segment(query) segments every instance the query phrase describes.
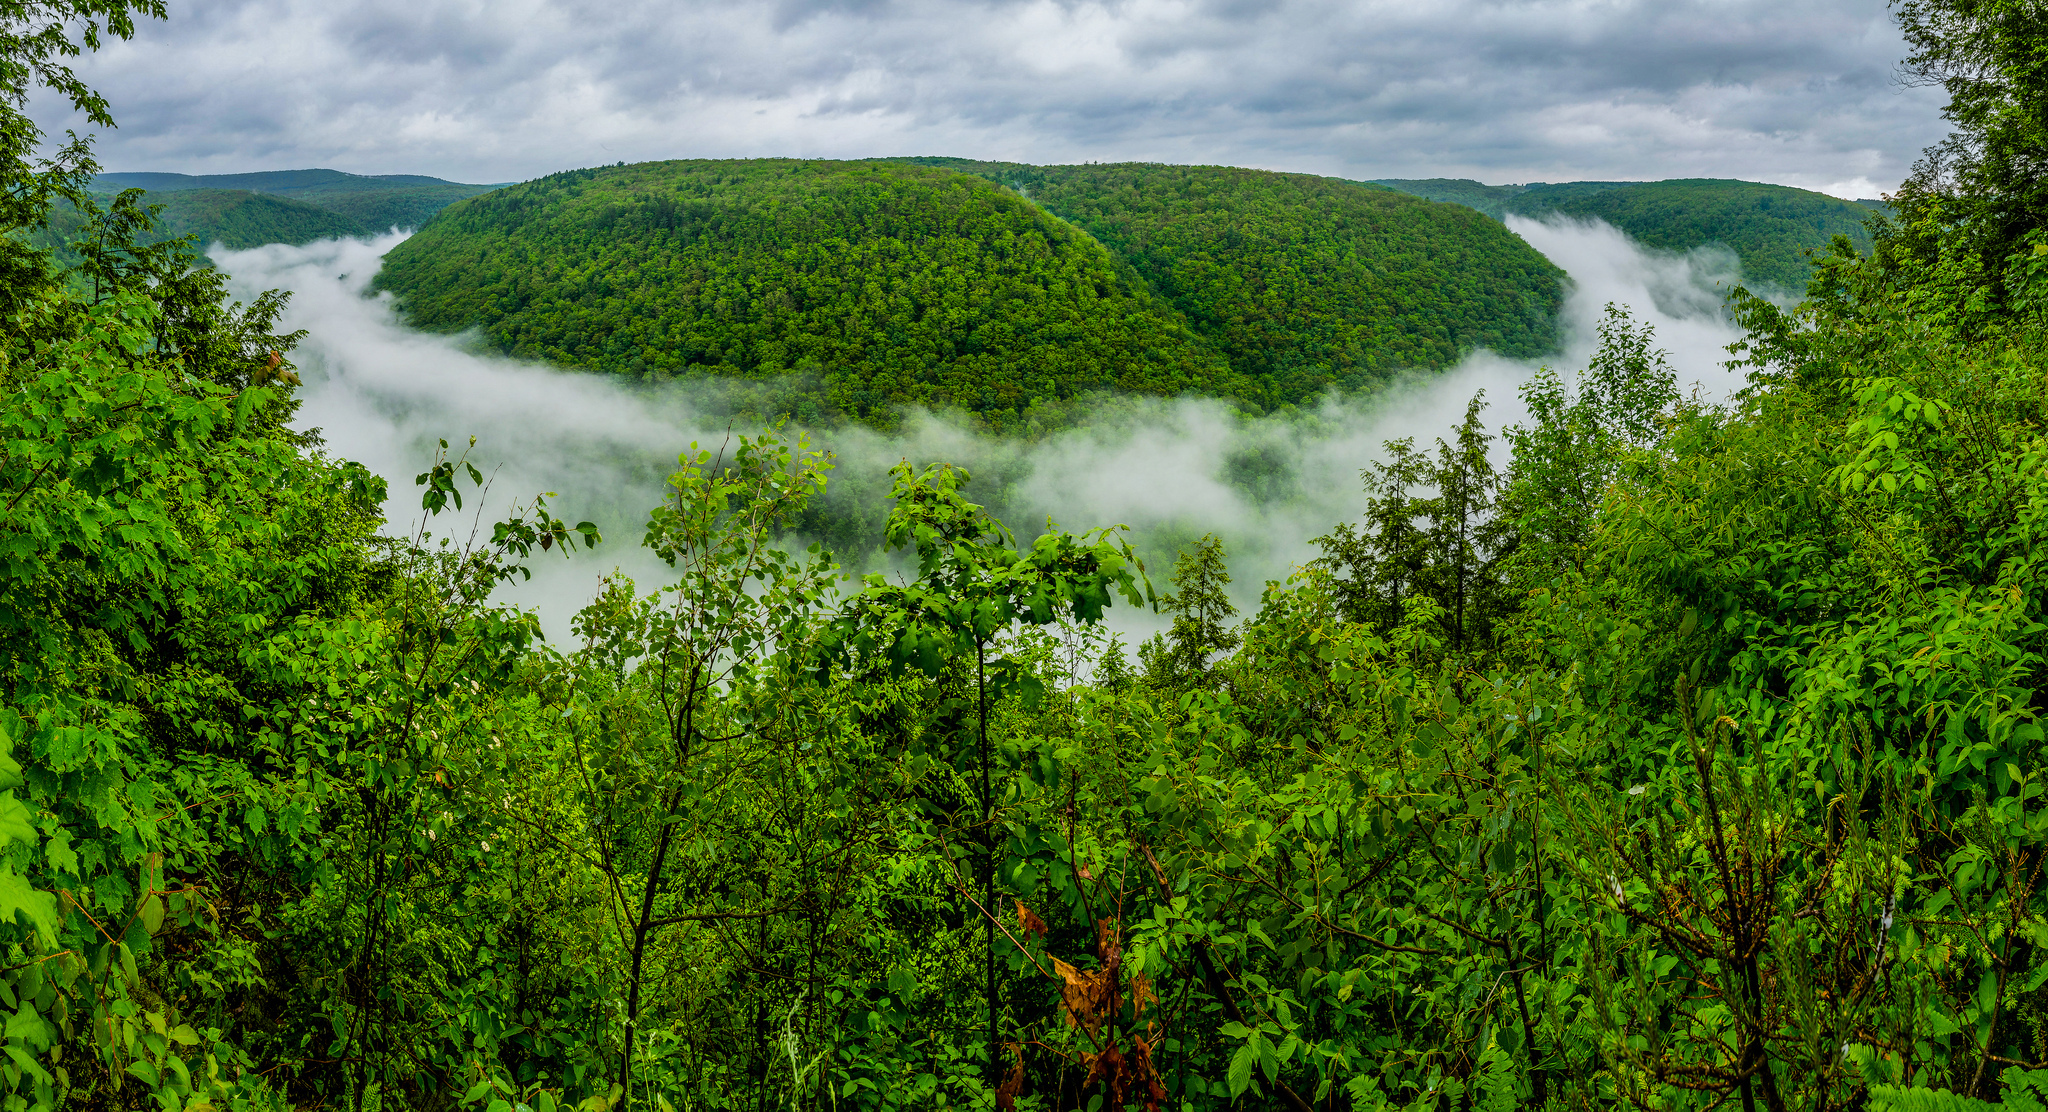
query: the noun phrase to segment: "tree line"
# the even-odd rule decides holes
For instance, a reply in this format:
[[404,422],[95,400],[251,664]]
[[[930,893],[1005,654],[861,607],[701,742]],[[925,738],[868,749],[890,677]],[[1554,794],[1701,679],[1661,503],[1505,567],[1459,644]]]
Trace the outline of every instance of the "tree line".
[[[639,539],[668,569],[658,584],[603,577],[561,644],[489,592],[546,559],[583,559],[607,540],[536,495],[496,522],[477,517],[483,475],[458,441],[422,464],[414,524],[383,529],[384,482],[291,428],[296,382],[275,296],[238,306],[179,243],[143,244],[140,197],[92,198],[90,149],[73,140],[44,164],[18,95],[0,101],[0,220],[34,230],[62,198],[91,217],[76,268],[0,237],[6,334],[0,424],[0,1011],[0,1100],[21,1109],[1023,1109],[1975,1108],[2032,1106],[2048,1088],[2042,779],[2044,302],[2048,252],[2027,153],[2047,90],[2021,65],[2036,41],[2021,9],[1899,4],[1919,72],[1950,82],[1960,139],[1924,161],[1866,254],[1839,240],[1796,311],[1737,293],[1751,387],[1725,408],[1682,396],[1646,327],[1613,310],[1591,364],[1527,383],[1528,423],[1493,434],[1481,399],[1436,443],[1396,442],[1361,479],[1360,514],[1245,616],[1227,601],[1228,553],[1205,539],[1168,568],[1143,568],[1118,529],[1016,535],[963,495],[966,475],[942,462],[898,467],[883,529],[903,572],[853,581],[786,531],[830,482],[831,459],[772,429],[690,448]],[[51,87],[105,126],[109,108],[66,67],[74,51],[164,14],[151,0],[10,7],[6,80]],[[1159,636],[1127,648],[1103,624],[1120,605],[1165,613]]]

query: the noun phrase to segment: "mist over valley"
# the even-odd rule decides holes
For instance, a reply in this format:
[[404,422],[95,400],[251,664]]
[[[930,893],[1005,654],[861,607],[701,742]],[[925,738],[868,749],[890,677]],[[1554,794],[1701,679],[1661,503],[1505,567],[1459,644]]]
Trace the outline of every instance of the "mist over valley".
[[[1539,364],[1575,372],[1591,356],[1604,306],[1622,305],[1651,327],[1686,387],[1718,401],[1741,385],[1724,348],[1739,336],[1721,305],[1741,273],[1726,250],[1675,252],[1646,248],[1602,221],[1509,216],[1507,227],[1566,275],[1553,355],[1516,359],[1481,349],[1440,370],[1404,368],[1368,392],[1314,395],[1276,415],[1255,416],[1224,400],[1199,397],[1093,396],[1060,413],[1060,425],[1028,435],[993,431],[960,410],[902,409],[885,432],[854,421],[784,426],[836,457],[822,508],[796,543],[825,542],[856,572],[888,564],[872,507],[886,501],[889,466],[953,462],[976,475],[968,493],[1028,537],[1049,519],[1068,529],[1127,523],[1149,568],[1162,575],[1181,546],[1214,532],[1230,555],[1232,600],[1241,612],[1255,611],[1266,580],[1283,580],[1318,551],[1308,542],[1362,513],[1361,471],[1383,457],[1383,441],[1411,436],[1426,444],[1451,433],[1475,392],[1486,391],[1488,424],[1496,431],[1526,420],[1518,390]],[[475,436],[474,458],[494,475],[492,498],[475,512],[488,522],[514,499],[552,490],[557,512],[598,522],[608,539],[601,550],[535,566],[535,580],[501,589],[504,601],[537,607],[555,636],[598,589],[597,572],[617,566],[649,589],[667,572],[637,537],[681,451],[762,431],[759,414],[734,414],[731,393],[718,382],[645,381],[506,358],[471,333],[425,333],[405,323],[390,293],[372,293],[384,256],[406,239],[396,234],[367,241],[335,240],[215,254],[240,298],[277,288],[292,295],[282,324],[309,334],[293,357],[305,381],[298,424],[318,430],[333,456],[362,461],[389,481],[391,528],[408,529],[418,515],[413,477],[444,438],[456,446]],[[1111,619],[1130,645],[1161,627],[1157,616],[1119,608]],[[782,394],[769,378],[757,396]]]
[[2048,1078],[2048,85],[2041,0],[1475,2],[1078,0],[513,0],[207,0],[0,0],[0,1050],[3,1112],[2038,1112]]

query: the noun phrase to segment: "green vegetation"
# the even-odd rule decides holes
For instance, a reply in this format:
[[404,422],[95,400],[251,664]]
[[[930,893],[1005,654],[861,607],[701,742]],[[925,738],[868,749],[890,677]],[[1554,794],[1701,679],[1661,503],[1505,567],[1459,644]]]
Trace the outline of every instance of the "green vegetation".
[[1880,201],[1851,202],[1791,187],[1728,180],[1678,179],[1655,182],[1583,182],[1492,187],[1460,179],[1384,180],[1377,183],[1429,198],[1463,204],[1500,219],[1509,214],[1539,216],[1551,213],[1604,220],[1649,246],[1683,251],[1716,243],[1732,249],[1741,262],[1746,279],[1782,291],[1802,290],[1811,269],[1810,253],[1824,251],[1835,235],[1846,235],[1860,249],[1869,250],[1872,241],[1863,225]]
[[478,328],[501,350],[624,373],[762,378],[792,373],[820,384],[794,411],[808,418],[823,409],[878,420],[905,402],[960,407],[1006,428],[1030,407],[1093,390],[1227,394],[1257,408],[1308,400],[1333,385],[1359,387],[1400,367],[1445,367],[1476,346],[1529,355],[1552,345],[1560,273],[1519,239],[1471,213],[1329,179],[1229,169],[1151,166],[1031,167],[938,160],[815,164],[769,161],[651,163],[558,175],[457,205],[391,254],[379,280],[423,328]]
[[145,199],[165,205],[158,219],[157,230],[170,237],[195,234],[202,247],[218,242],[233,251],[274,243],[303,244],[318,239],[369,235],[370,229],[349,217],[306,203],[268,195],[236,191],[203,189],[170,193]]
[[[382,530],[383,482],[291,432],[295,382],[274,296],[241,307],[177,244],[137,245],[148,216],[130,198],[98,207],[82,142],[52,152],[19,109],[35,79],[109,127],[107,108],[65,68],[67,16],[124,39],[156,5],[0,3],[0,18],[57,22],[0,44],[0,297],[0,917],[1,1099],[25,1112],[167,1110],[1092,1110],[2039,1109],[2048,1090],[2048,810],[2043,809],[2048,673],[2048,230],[1999,235],[2034,183],[1992,172],[1914,182],[1866,255],[1838,236],[1795,311],[1737,294],[1752,388],[1725,410],[1685,399],[1646,328],[1613,311],[1584,374],[1535,376],[1498,466],[1481,398],[1441,441],[1396,441],[1318,557],[1241,617],[1227,601],[1228,554],[1213,536],[1187,547],[1161,597],[1117,530],[1016,536],[965,497],[958,469],[902,464],[881,514],[902,574],[845,582],[825,550],[791,551],[783,532],[827,486],[831,461],[771,432],[685,452],[641,539],[667,569],[654,589],[603,577],[562,645],[540,642],[532,616],[488,603],[492,586],[601,541],[533,499],[493,524],[469,501],[488,480],[455,450],[421,462],[419,527]],[[1014,253],[1088,248],[974,179],[911,167],[779,165],[781,202],[874,199],[876,213],[1012,220]],[[1927,24],[1974,35],[1971,58],[2031,55],[2039,32],[1956,0]],[[1172,625],[1131,660],[1101,626],[1109,607],[1160,604]],[[63,198],[87,215],[76,272],[27,243]],[[565,183],[512,196],[548,222],[589,194]],[[2048,88],[2019,88],[2028,120],[2048,116]],[[1962,115],[1974,151],[2010,137]]]
[[420,175],[354,175],[332,170],[316,169],[199,176],[148,172],[98,174],[91,188],[107,194],[134,187],[149,191],[152,201],[177,204],[176,194],[196,190],[244,191],[290,199],[336,213],[378,234],[394,227],[417,228],[426,223],[436,212],[454,202],[498,188],[494,185],[468,185]]
[[1500,220],[1510,211],[1528,214],[1545,211],[1566,200],[1573,200],[1614,189],[1647,183],[1627,182],[1529,183],[1493,186],[1466,179],[1378,179],[1373,184],[1434,200],[1465,205]]
[[1871,217],[1867,207],[1817,193],[1780,186],[1735,181],[1692,179],[1625,185],[1570,197],[1549,196],[1547,190],[1529,190],[1509,201],[1508,211],[1530,216],[1553,211],[1567,216],[1601,218],[1649,246],[1677,250],[1718,243],[1733,250],[1741,262],[1745,278],[1784,290],[1801,291],[1811,270],[1810,254],[1824,250],[1835,235],[1845,235],[1863,251],[1872,243],[1862,224]]
[[[324,238],[370,236],[395,227],[418,227],[448,204],[497,187],[461,185],[434,178],[406,175],[363,177],[325,169],[204,176],[158,173],[95,174],[87,190],[96,205],[106,205],[123,189],[144,190],[143,204],[163,206],[153,228],[137,232],[137,243],[151,244],[192,234],[203,251],[217,242],[234,251],[272,243],[301,244]],[[60,201],[45,226],[29,235],[35,246],[56,252],[67,265],[80,261],[71,243],[92,221],[76,204]]]
[[[191,235],[202,250],[218,242],[230,250],[242,250],[272,243],[301,244],[324,238],[366,236],[372,233],[362,225],[333,211],[284,198],[241,191],[201,189],[146,196],[144,202],[163,206],[153,229],[138,238],[144,244]],[[65,205],[53,216],[49,227],[36,239],[40,247],[63,250],[90,222],[75,206]]]
[[1460,204],[1500,220],[1503,215],[1505,202],[1527,187],[1515,184],[1494,186],[1467,179],[1381,179],[1367,184],[1387,188],[1441,202]]
[[1553,351],[1561,272],[1520,239],[1459,209],[1419,203],[1392,190],[1320,177],[1231,168],[1128,164],[1045,167],[939,159],[914,160],[972,172],[1009,186],[1109,247],[1227,357],[1236,371],[1263,385],[1264,400],[1300,402],[1334,385],[1356,387],[1397,368],[1447,368],[1478,346],[1516,357]]
[[792,372],[819,383],[809,405],[882,420],[903,403],[956,407],[985,414],[1019,413],[1034,403],[1094,391],[1245,393],[1249,385],[1088,237],[1039,212],[1012,193],[970,176],[896,163],[764,161],[655,163],[557,174],[456,205],[389,255],[378,282],[399,295],[411,321],[430,329],[480,328],[507,352],[620,372],[772,379]]

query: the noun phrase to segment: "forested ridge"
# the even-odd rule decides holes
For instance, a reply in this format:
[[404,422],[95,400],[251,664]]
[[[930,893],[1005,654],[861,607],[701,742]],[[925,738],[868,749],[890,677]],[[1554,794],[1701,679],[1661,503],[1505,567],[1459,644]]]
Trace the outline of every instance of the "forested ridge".
[[1585,182],[1490,186],[1460,179],[1384,180],[1377,183],[1435,199],[1467,205],[1499,219],[1511,214],[1534,217],[1552,214],[1603,220],[1650,247],[1684,251],[1717,243],[1732,250],[1740,261],[1746,281],[1791,293],[1803,289],[1812,269],[1811,255],[1825,251],[1835,235],[1844,235],[1862,251],[1872,246],[1864,225],[1872,205],[1785,186],[1722,179],[1674,179],[1652,182]]
[[[1737,292],[1750,388],[1723,408],[1682,395],[1649,330],[1615,307],[1588,366],[1533,376],[1523,426],[1490,431],[1483,397],[1437,442],[1394,441],[1300,571],[1236,614],[1221,544],[1190,543],[1171,568],[1139,566],[1119,529],[1015,535],[964,496],[966,476],[942,462],[904,462],[883,511],[902,574],[845,581],[827,551],[784,535],[831,480],[830,459],[772,428],[686,449],[640,540],[668,570],[652,585],[603,574],[617,543],[535,496],[492,523],[476,510],[484,476],[458,443],[419,463],[417,525],[381,530],[386,482],[292,429],[297,383],[274,295],[243,306],[179,243],[149,243],[139,194],[94,198],[90,147],[75,139],[48,150],[19,108],[38,85],[109,127],[112,109],[66,67],[72,52],[166,14],[156,3],[1,4],[14,32],[0,41],[0,301],[0,1102],[19,1110],[1098,1109],[2036,1109],[2048,1096],[2048,819],[2042,781],[2048,590],[2048,189],[2038,157],[2048,104],[2032,7],[1901,0],[1911,73],[1946,84],[1956,131],[1900,189],[1867,254],[1836,238],[1795,311]],[[588,567],[594,599],[559,642],[488,593],[544,559]],[[63,200],[90,220],[71,270],[28,242]],[[1129,657],[1101,621],[1117,607],[1159,607],[1171,625]],[[954,174],[960,213],[994,211],[995,186]],[[866,183],[928,181],[899,166]]]
[[[496,187],[467,185],[416,175],[365,177],[327,169],[199,176],[167,173],[105,173],[95,175],[86,188],[102,206],[125,189],[143,190],[143,204],[159,207],[153,226],[138,234],[138,242],[150,243],[190,236],[202,251],[218,245],[230,250],[243,250],[274,243],[300,245],[327,238],[368,237],[399,227],[417,228],[445,205]],[[34,245],[52,251],[68,265],[79,261],[73,241],[87,230],[90,223],[77,206],[60,199],[46,225],[27,233]]]
[[[287,198],[237,190],[197,189],[146,195],[145,203],[162,206],[151,228],[137,238],[144,243],[191,236],[202,251],[218,244],[230,250],[243,250],[272,243],[303,244],[324,238],[355,237],[372,235],[370,229],[354,219],[314,205]],[[89,227],[89,221],[77,206],[65,203],[55,208],[47,226],[32,235],[35,245],[58,253],[66,261],[76,262],[75,240]]]
[[997,187],[965,175],[896,164],[755,160],[654,163],[561,173],[454,205],[387,256],[378,284],[397,293],[410,321],[428,329],[479,328],[498,346],[514,354],[615,371],[776,381],[790,374],[813,384],[796,413],[814,419],[821,409],[883,420],[905,402],[1007,414],[1090,390],[1238,393],[1244,388],[1227,363],[1129,277],[1098,244]]
[[358,175],[325,169],[211,175],[135,172],[97,174],[91,186],[97,192],[111,194],[133,187],[149,191],[151,201],[176,207],[187,200],[181,194],[196,191],[228,191],[283,198],[337,214],[376,234],[395,228],[418,228],[447,204],[492,190],[499,186],[458,183],[423,175]]
[[1211,167],[1118,166],[1037,168],[931,159],[844,163],[767,160],[643,164],[564,173],[455,205],[389,255],[380,279],[419,326],[440,329],[478,328],[503,351],[625,373],[818,381],[812,409],[880,419],[905,403],[958,407],[1002,428],[1032,406],[1095,390],[1224,395],[1258,408],[1309,401],[1331,386],[1361,387],[1402,368],[1444,368],[1478,346],[1524,355],[1553,347],[1560,275],[1546,259],[1498,225],[1455,209],[1330,179]]
[[1419,204],[1395,192],[1336,179],[1238,168],[1131,163],[1049,167],[931,158],[914,161],[972,172],[1010,186],[1057,216],[1076,224],[1125,260],[1243,373],[1262,381],[1276,398],[1300,402],[1333,385],[1356,385],[1395,368],[1444,368],[1480,346],[1508,356],[1536,356],[1555,350],[1560,274],[1549,261],[1502,228],[1458,210]]

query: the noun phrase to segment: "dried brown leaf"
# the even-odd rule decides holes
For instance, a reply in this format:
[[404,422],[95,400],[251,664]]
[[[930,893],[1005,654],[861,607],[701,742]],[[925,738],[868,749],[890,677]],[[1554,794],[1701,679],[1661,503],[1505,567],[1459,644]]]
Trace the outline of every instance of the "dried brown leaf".
[[1061,995],[1069,1024],[1081,1027],[1092,1035],[1099,1029],[1104,1013],[1110,1009],[1114,994],[1114,982],[1108,970],[1081,970],[1055,957],[1052,961],[1056,973],[1062,978]]
[[1042,940],[1049,935],[1049,926],[1023,903],[1019,898],[1016,903],[1020,928],[1025,932],[1034,935]]
[[1007,1045],[1013,1056],[1014,1064],[999,1085],[995,1095],[996,1107],[1002,1112],[1015,1112],[1015,1099],[1021,1090],[1024,1079],[1024,1066],[1022,1061],[1020,1044],[1012,1042]]

